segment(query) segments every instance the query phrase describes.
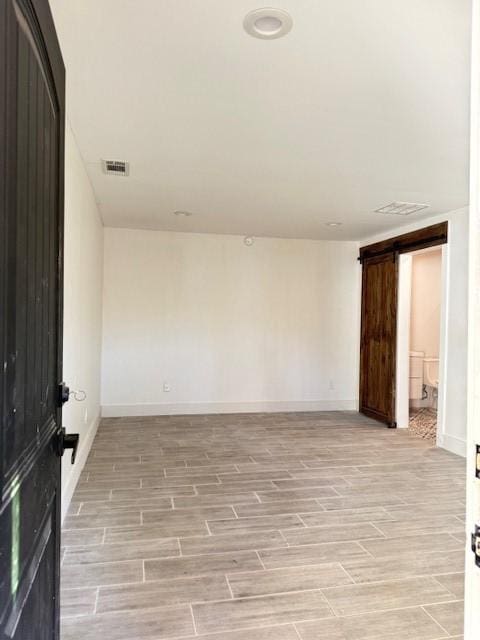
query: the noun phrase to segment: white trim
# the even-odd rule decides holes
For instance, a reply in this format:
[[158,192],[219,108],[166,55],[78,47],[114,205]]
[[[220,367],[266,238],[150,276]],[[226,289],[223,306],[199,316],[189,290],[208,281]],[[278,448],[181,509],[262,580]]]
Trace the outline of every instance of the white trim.
[[[423,252],[418,251],[399,255],[398,313],[396,391],[396,421],[399,428],[408,427],[409,402],[408,372],[409,368],[408,358],[410,335],[411,269],[411,256]],[[441,299],[440,322],[439,367],[439,379],[437,413],[437,436],[436,441],[438,446],[465,457],[466,453],[466,441],[450,435],[446,431],[446,398],[448,362],[448,348],[449,332],[448,319],[450,280],[450,256],[448,243],[441,246]]]
[[399,257],[397,321],[396,382],[396,420],[398,428],[408,428],[409,424],[409,378],[410,360],[409,356],[410,348],[410,322],[411,300],[412,260],[411,254],[401,254]]
[[[89,454],[99,426],[101,417],[100,413],[91,423],[84,437],[80,439],[79,446],[75,462],[73,466],[72,471],[65,485],[62,485],[62,522],[65,517],[77,484],[84,467]],[[67,450],[62,459],[62,465],[70,464],[70,458],[71,452]]]
[[303,401],[275,401],[253,402],[194,402],[149,404],[115,405],[103,405],[102,410],[102,417],[122,417],[166,415],[210,414],[239,413],[286,412],[333,411],[356,411],[357,399],[349,400],[325,400]]
[[[436,442],[437,446],[441,447],[465,457],[466,453],[466,442],[446,433],[447,397],[446,393],[448,382],[448,354],[449,326],[448,321],[449,315],[448,311],[450,304],[449,296],[450,290],[450,254],[448,244],[442,245],[441,268],[441,298],[440,321],[439,369],[439,381],[437,405],[437,427]],[[463,445],[459,448],[453,443],[462,441]]]
[[357,331],[357,341],[356,343],[357,347],[355,351],[356,356],[355,359],[355,381],[356,399],[355,410],[360,413],[360,371],[361,363],[360,359],[361,351],[360,344],[361,346],[362,326],[362,290],[363,272],[361,263],[358,260],[357,265],[357,287],[356,300],[358,301],[356,315]]

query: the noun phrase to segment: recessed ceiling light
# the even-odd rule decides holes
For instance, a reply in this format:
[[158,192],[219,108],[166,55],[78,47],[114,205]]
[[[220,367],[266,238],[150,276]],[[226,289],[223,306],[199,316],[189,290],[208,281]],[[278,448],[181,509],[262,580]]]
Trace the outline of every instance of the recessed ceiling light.
[[407,216],[427,208],[431,205],[419,203],[403,202],[397,201],[390,204],[375,210],[375,212],[384,214],[406,216]]
[[325,223],[325,226],[330,227],[335,227],[342,226],[343,223],[339,222],[329,222]]
[[176,211],[174,211],[174,215],[178,216],[189,217],[193,215],[192,213],[188,211],[178,210]]
[[262,39],[274,39],[279,38],[285,35],[291,30],[293,23],[291,16],[285,11],[281,9],[271,8],[261,8],[248,13],[244,20],[244,27],[247,33],[254,37]]
[[244,239],[244,244],[247,246],[252,246],[254,243],[254,238],[251,236],[246,236]]

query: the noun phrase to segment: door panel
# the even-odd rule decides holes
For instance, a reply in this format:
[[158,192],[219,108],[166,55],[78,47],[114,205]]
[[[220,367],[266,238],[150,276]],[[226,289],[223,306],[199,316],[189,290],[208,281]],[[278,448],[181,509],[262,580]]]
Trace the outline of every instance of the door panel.
[[397,288],[397,264],[394,253],[388,253],[380,256],[364,259],[362,278],[362,315],[360,369],[360,411],[393,427],[395,422],[395,388],[396,342]]
[[[480,0],[473,0],[472,67],[471,99],[470,176],[469,237],[469,265],[468,269],[469,287],[468,338],[467,423],[467,480],[466,525],[467,531],[465,598],[465,619],[464,636],[465,640],[478,640],[480,636],[480,451],[476,449],[480,446],[480,76],[479,72],[480,68]],[[475,531],[479,536],[469,538]],[[475,548],[478,558],[472,553]]]
[[63,65],[47,0],[5,0],[0,7],[0,44],[3,54],[0,60],[2,146],[0,150],[1,190],[1,276],[0,280],[2,377],[0,451],[0,638],[44,640],[58,639],[59,601],[60,458],[57,454],[58,432],[61,426],[61,407],[58,390],[61,379],[62,321],[64,85]]

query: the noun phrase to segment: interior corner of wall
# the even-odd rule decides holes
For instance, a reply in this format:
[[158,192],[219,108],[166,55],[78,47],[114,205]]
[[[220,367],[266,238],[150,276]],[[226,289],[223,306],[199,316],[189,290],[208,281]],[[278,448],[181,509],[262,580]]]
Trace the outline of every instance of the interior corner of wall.
[[437,438],[437,445],[442,448],[464,458],[466,457],[467,453],[466,439],[459,438],[455,436],[446,433],[442,433]]

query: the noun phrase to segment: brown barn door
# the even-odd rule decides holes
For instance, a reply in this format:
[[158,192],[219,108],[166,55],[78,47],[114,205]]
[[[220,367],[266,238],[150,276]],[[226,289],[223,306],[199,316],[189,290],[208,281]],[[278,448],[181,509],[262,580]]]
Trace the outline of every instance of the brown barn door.
[[62,328],[64,83],[63,64],[47,0],[2,0],[0,8],[0,303],[1,399],[0,458],[0,640],[57,640],[59,636],[60,485],[61,454],[65,443],[61,428]]
[[397,266],[396,255],[393,251],[380,255],[363,259],[362,290],[361,350],[360,359],[360,411],[368,416],[384,422],[389,426],[395,426],[396,343],[397,289]]
[[383,422],[392,427],[396,426],[396,353],[398,274],[398,265],[396,257],[401,254],[444,244],[448,241],[448,222],[443,222],[387,239],[361,248],[359,257],[363,265],[362,282],[361,335],[360,360],[360,411],[366,415]]

